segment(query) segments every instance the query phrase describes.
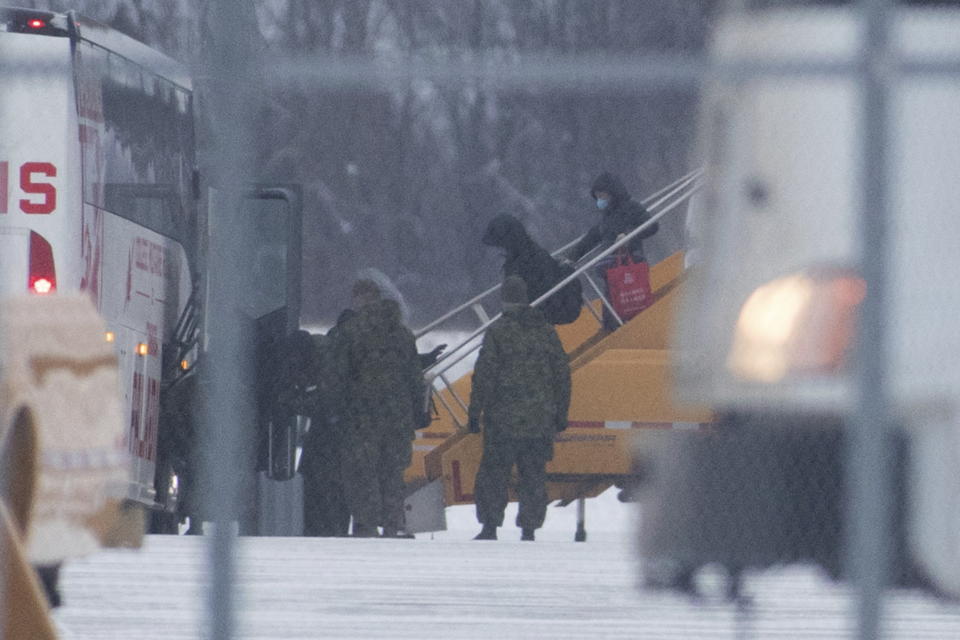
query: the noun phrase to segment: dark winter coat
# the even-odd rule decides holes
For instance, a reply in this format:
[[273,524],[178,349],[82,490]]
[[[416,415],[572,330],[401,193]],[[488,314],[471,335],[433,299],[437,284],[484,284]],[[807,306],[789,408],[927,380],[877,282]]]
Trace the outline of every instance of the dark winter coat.
[[317,345],[316,376],[322,392],[321,398],[328,418],[332,418],[336,422],[345,417],[346,408],[344,395],[345,389],[343,384],[344,372],[337,368],[346,365],[338,360],[338,347],[342,340],[343,328],[351,318],[356,317],[356,311],[347,307],[340,313],[334,326],[330,328],[321,341],[318,336]]
[[[619,177],[611,173],[604,172],[594,182],[590,191],[591,198],[598,192],[606,192],[610,194],[611,200],[607,208],[601,211],[601,221],[589,230],[582,240],[571,250],[570,257],[576,261],[596,246],[607,247],[614,243],[619,235],[629,233],[645,222],[650,219],[650,215],[643,206],[633,200]],[[628,243],[629,250],[637,259],[644,256],[642,239],[651,237],[658,231],[659,223],[655,223]]]
[[548,324],[540,311],[527,305],[508,305],[502,316],[488,328],[473,372],[469,414],[472,424],[481,422],[489,437],[553,439],[556,432],[566,428],[571,386],[569,360],[552,325]]
[[[482,238],[483,244],[503,249],[505,253],[504,278],[513,275],[519,276],[526,283],[528,300],[532,303],[570,274],[573,269],[566,269],[544,249],[529,237],[522,223],[510,214],[500,214],[490,222]],[[561,324],[571,322],[576,318],[581,306],[581,290],[579,281],[574,280],[538,306],[550,323]]]
[[527,287],[528,298],[532,302],[548,291],[555,283],[556,262],[550,254],[531,239],[522,223],[511,214],[501,214],[491,220],[482,238],[483,244],[503,249],[505,253],[505,261],[503,267],[504,277],[516,275],[523,279]]
[[333,385],[338,375],[334,368],[333,357],[333,342],[330,337],[320,334],[312,335],[314,350],[314,358],[310,371],[310,377],[315,389],[310,414],[311,424],[304,440],[302,464],[316,451],[335,447],[338,441],[337,423],[342,412],[340,405],[340,398],[333,394]]
[[315,358],[315,346],[310,334],[303,330],[296,330],[282,341],[274,371],[271,394],[272,402],[271,413],[274,420],[281,420],[294,415],[309,415],[312,410],[312,399],[307,390],[312,387],[314,383],[312,375]]
[[425,393],[424,382],[420,367],[413,334],[401,322],[399,305],[394,300],[380,300],[361,307],[355,315],[344,323],[335,340],[335,368],[344,376],[337,383],[345,405],[346,419],[351,428],[371,428],[375,425],[413,435],[416,418]]

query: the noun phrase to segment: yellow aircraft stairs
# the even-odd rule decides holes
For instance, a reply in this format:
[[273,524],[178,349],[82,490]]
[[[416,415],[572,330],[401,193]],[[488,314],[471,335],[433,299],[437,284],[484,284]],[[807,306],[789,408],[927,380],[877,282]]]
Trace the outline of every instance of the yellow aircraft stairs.
[[[642,201],[653,218],[604,251],[582,261],[575,273],[531,304],[538,304],[578,276],[598,298],[586,301],[577,321],[556,328],[571,361],[572,393],[568,428],[557,436],[554,459],[548,464],[548,499],[565,505],[578,500],[578,539],[586,539],[583,526],[584,498],[597,496],[612,485],[624,487],[630,484],[634,435],[645,429],[698,428],[712,419],[708,411],[676,406],[672,400],[669,343],[672,317],[684,276],[684,259],[680,251],[650,267],[654,303],[612,333],[601,330],[601,305],[609,305],[591,275],[594,264],[614,251],[662,217],[679,210],[699,188],[700,170],[688,174]],[[471,381],[469,366],[480,347],[483,331],[499,316],[488,318],[482,302],[499,292],[499,284],[469,300],[415,333],[420,339],[465,311],[472,310],[483,324],[445,354],[426,372],[437,414],[431,425],[417,432],[412,463],[405,473],[409,487],[441,486],[443,506],[473,503],[473,484],[482,453],[482,436],[468,433],[466,427]],[[579,238],[553,252],[556,257],[574,245]]]

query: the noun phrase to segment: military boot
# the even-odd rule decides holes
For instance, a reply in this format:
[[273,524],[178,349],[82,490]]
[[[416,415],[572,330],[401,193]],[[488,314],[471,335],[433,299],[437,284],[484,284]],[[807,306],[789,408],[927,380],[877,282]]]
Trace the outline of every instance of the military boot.
[[531,528],[523,528],[521,538],[522,541],[535,541],[535,529]]
[[481,532],[476,535],[473,539],[476,540],[497,540],[497,528],[495,525],[487,524],[483,524]]

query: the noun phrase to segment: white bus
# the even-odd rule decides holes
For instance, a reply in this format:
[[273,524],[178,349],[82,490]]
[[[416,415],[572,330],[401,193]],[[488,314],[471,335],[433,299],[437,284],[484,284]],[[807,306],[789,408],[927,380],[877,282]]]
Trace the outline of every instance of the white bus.
[[[192,368],[191,352],[200,333],[206,221],[195,154],[194,95],[186,68],[160,53],[112,29],[79,16],[0,7],[0,221],[0,298],[27,292],[38,295],[83,291],[90,295],[110,329],[105,339],[115,341],[123,396],[129,422],[126,443],[134,465],[127,498],[145,505],[167,505],[170,462],[161,458],[161,393]],[[247,301],[253,322],[285,308],[279,331],[293,329],[298,321],[299,281],[299,203],[293,189],[251,189],[250,196],[259,200],[257,227],[273,233],[258,233],[251,251],[250,269],[269,267],[275,272],[250,274],[252,283],[264,283],[264,290]]]

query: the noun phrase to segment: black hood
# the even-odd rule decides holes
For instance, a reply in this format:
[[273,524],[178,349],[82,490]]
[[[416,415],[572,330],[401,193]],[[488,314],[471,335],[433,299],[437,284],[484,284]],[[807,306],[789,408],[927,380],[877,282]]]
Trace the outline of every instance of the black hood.
[[484,245],[502,248],[511,253],[517,253],[529,246],[532,242],[523,225],[517,218],[509,214],[500,214],[491,220],[481,240]]
[[622,203],[630,199],[630,195],[619,177],[613,173],[607,172],[603,172],[596,178],[591,187],[590,192],[590,196],[595,199],[595,193],[601,191],[609,193],[612,198],[611,205]]

